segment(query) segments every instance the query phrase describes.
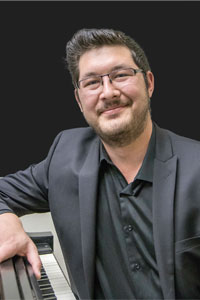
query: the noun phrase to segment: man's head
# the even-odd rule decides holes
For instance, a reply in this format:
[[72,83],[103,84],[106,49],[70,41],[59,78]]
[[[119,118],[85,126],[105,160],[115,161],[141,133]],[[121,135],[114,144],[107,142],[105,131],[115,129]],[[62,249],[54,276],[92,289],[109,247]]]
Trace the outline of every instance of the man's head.
[[[143,50],[134,39],[126,35],[122,32],[111,29],[81,29],[74,34],[71,40],[67,43],[66,50],[66,59],[69,71],[71,75],[73,84],[74,84],[75,88],[79,79],[79,61],[81,56],[87,51],[93,49],[98,48],[105,45],[109,46],[119,45],[127,47],[131,52],[132,57],[137,66],[142,69],[145,73],[151,70],[148,60]],[[145,83],[148,84],[146,78],[145,79]]]
[[127,36],[122,32],[109,29],[84,29],[77,32],[67,44],[67,60],[68,66],[75,88],[75,96],[81,110],[87,122],[97,133],[104,142],[111,145],[120,146],[124,146],[135,140],[144,130],[148,122],[150,122],[150,98],[153,92],[154,84],[153,78],[147,58],[140,46],[131,38]]

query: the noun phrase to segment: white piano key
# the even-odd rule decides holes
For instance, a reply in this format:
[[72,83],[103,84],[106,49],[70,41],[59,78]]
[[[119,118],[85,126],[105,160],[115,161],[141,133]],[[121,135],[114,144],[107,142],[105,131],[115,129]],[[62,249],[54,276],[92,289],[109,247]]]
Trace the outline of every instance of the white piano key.
[[53,254],[46,254],[44,255],[40,255],[40,256],[42,263],[47,275],[50,282],[57,298],[57,300],[76,300],[72,292],[68,281],[66,278]]

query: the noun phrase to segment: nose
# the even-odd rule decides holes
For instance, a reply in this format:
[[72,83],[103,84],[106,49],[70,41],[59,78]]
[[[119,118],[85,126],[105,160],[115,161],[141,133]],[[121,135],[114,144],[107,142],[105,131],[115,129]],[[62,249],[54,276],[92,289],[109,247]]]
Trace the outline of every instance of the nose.
[[118,97],[119,97],[120,93],[120,90],[115,87],[110,79],[108,75],[104,75],[102,78],[102,90],[100,96],[101,99],[112,99]]

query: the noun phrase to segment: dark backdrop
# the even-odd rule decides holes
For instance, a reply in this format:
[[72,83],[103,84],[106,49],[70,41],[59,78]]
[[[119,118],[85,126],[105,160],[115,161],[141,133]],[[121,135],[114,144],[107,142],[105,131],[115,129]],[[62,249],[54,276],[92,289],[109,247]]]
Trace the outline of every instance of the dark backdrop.
[[0,124],[0,176],[26,168],[29,164],[36,163],[44,159],[53,140],[59,131],[69,128],[81,126],[87,126],[74,99],[73,88],[70,77],[64,65],[65,45],[75,31],[81,28],[104,27],[118,29],[123,31],[135,38],[144,49],[148,57],[155,76],[155,90],[152,100],[152,115],[157,124],[174,131],[179,134],[200,140],[199,125],[199,93],[200,45],[199,41],[200,15],[200,2],[162,2],[110,1],[40,2],[0,2],[0,111],[1,115]]

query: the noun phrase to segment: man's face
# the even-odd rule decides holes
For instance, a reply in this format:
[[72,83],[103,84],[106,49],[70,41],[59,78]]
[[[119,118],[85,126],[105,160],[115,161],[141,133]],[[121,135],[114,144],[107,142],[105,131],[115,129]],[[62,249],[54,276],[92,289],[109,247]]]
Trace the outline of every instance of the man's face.
[[[81,88],[75,90],[76,99],[85,118],[88,123],[97,133],[102,139],[106,143],[122,145],[124,140],[126,144],[137,138],[142,132],[147,122],[150,121],[149,100],[153,92],[153,75],[149,70],[146,75],[149,84],[148,88],[146,87],[143,75],[142,73],[138,73],[134,76],[124,85],[119,88],[110,82],[109,77],[105,76],[102,78],[103,82],[102,86],[96,91],[86,91]],[[126,47],[122,46],[103,46],[99,48],[90,50],[82,55],[79,62],[79,80],[86,78],[89,74],[100,75],[109,73],[118,67],[127,68],[133,68],[138,69],[138,66],[133,61],[130,50]]]

